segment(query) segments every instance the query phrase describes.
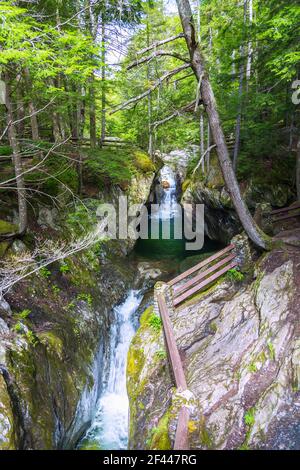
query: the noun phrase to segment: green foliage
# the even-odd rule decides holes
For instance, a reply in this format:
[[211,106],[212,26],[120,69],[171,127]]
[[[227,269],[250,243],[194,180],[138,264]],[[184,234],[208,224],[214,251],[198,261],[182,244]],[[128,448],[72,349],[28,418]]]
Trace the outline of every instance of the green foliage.
[[275,361],[275,349],[273,343],[270,341],[268,341],[267,345],[269,353],[270,359],[273,361]]
[[235,282],[241,282],[244,280],[244,276],[241,272],[236,269],[232,269],[227,272],[226,276],[230,281]]
[[61,290],[55,283],[51,288],[54,295],[55,296],[57,297],[61,291]]
[[158,359],[163,360],[167,358],[167,354],[165,350],[161,349],[159,350],[158,350],[155,354]]
[[34,346],[37,344],[37,339],[33,332],[30,330],[28,330],[25,335],[27,340],[29,343],[30,344]]
[[10,156],[12,154],[12,150],[10,146],[6,145],[0,145],[0,156]]
[[30,315],[31,311],[30,309],[25,309],[20,312],[16,314],[16,317],[20,319],[20,320],[24,320],[25,319]]
[[46,267],[42,267],[39,271],[40,276],[42,276],[42,277],[47,279],[48,278],[51,276],[51,271]]
[[68,273],[70,270],[70,269],[69,265],[65,262],[61,264],[59,269],[62,274]]
[[[27,184],[34,188],[38,188],[38,190],[52,196],[56,196],[63,192],[66,193],[70,190],[76,193],[78,189],[78,177],[77,172],[73,165],[71,165],[69,159],[62,156],[58,159],[56,155],[50,154],[41,167],[34,171],[29,172],[25,177]],[[34,163],[38,164],[38,160],[34,160]]]
[[125,186],[129,184],[132,176],[130,165],[130,161],[129,154],[124,150],[119,150],[117,151],[108,149],[94,150],[88,153],[88,158],[85,162],[85,181],[96,184],[98,185],[99,189],[103,189],[111,184],[115,184]]
[[147,173],[155,171],[155,166],[147,154],[139,150],[132,148],[111,149],[105,148],[103,149],[94,149],[88,152],[88,156],[84,166],[84,178],[86,183],[97,185],[99,189],[103,189],[113,184],[121,186],[124,190],[129,185],[133,175],[137,172]]
[[89,306],[92,306],[93,300],[92,296],[90,295],[92,294],[83,293],[81,293],[77,295],[77,300],[86,302]]
[[139,170],[140,170],[145,173],[154,172],[156,169],[154,164],[149,156],[145,153],[139,150],[135,150],[133,153],[133,165]]
[[23,331],[23,324],[19,321],[14,325],[13,330],[17,333],[19,333]]
[[257,368],[256,364],[254,362],[250,364],[249,363],[248,370],[251,373],[256,373],[258,369]]
[[255,421],[255,408],[250,408],[246,413],[244,417],[244,421],[247,426],[252,427],[254,425]]
[[159,332],[160,331],[162,326],[162,322],[161,318],[154,313],[150,316],[150,317],[148,321],[149,325],[157,332]]

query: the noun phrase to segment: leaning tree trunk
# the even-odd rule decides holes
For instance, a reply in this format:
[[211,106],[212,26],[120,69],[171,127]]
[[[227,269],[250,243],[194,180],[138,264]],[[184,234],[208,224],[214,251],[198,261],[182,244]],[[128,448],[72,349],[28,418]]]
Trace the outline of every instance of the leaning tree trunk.
[[12,158],[14,167],[16,180],[18,201],[19,219],[19,235],[22,235],[26,232],[28,220],[27,211],[26,195],[24,179],[23,174],[21,157],[21,153],[19,145],[17,138],[16,130],[14,122],[13,111],[11,99],[11,92],[10,81],[8,73],[5,73],[6,91],[6,100],[7,118],[8,132],[9,142],[12,149],[13,154]]
[[213,139],[216,146],[218,157],[225,183],[236,211],[242,224],[250,239],[259,247],[263,249],[267,249],[266,237],[260,230],[255,223],[246,205],[241,196],[240,189],[236,177],[234,173],[216,104],[214,94],[207,74],[205,73],[204,62],[200,48],[195,36],[195,27],[193,17],[189,0],[176,0],[179,13],[187,45],[190,55],[192,68],[198,80],[201,80],[201,97],[208,117]]

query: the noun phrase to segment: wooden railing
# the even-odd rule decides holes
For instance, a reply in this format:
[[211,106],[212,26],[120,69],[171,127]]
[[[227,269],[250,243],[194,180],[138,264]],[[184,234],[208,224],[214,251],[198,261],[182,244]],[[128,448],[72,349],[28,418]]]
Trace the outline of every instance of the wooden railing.
[[[235,256],[232,252],[234,248],[234,244],[229,246],[198,264],[175,278],[168,284],[173,288],[174,304],[175,307],[195,294],[206,288],[230,270],[236,267],[237,263],[235,260]],[[204,267],[206,270],[199,273],[200,274],[195,275],[198,271],[202,270]],[[184,279],[189,279],[186,283],[180,284]],[[175,287],[177,283],[179,286]]]
[[300,216],[300,203],[296,203],[292,205],[292,206],[272,211],[271,213],[272,219],[274,223],[278,221],[286,220]]
[[[237,266],[234,251],[235,245],[229,245],[229,246],[186,271],[170,281],[168,285],[173,294],[173,307],[175,307],[194,294],[204,289],[231,269]],[[174,377],[175,384],[178,391],[183,391],[187,390],[187,383],[183,365],[177,345],[168,308],[164,293],[158,293],[157,300],[159,309],[162,320],[167,352]],[[179,412],[174,445],[174,450],[189,450],[188,429],[188,425],[190,416],[190,412],[188,406],[182,406]],[[190,279],[186,283],[182,284],[180,283],[186,279]],[[202,268],[206,268],[206,270],[197,274]]]
[[[187,390],[187,384],[184,372],[183,366],[177,346],[171,322],[167,305],[163,294],[159,294],[157,298],[159,308],[162,320],[168,354],[175,381],[176,387],[179,391]],[[174,446],[174,450],[189,450],[188,437],[188,431],[189,411],[187,407],[182,407],[179,413]]]

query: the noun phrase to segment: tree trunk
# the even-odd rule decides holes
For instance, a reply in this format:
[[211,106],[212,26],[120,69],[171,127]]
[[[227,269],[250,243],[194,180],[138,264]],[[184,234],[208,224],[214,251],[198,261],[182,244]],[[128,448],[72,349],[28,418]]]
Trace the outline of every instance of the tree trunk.
[[[238,111],[236,124],[235,135],[235,142],[233,154],[233,167],[235,174],[237,170],[238,159],[240,147],[240,138],[241,132],[242,116],[243,106],[242,99],[243,101],[244,78],[244,72],[245,74],[244,65],[244,46],[241,46],[240,50],[241,56],[241,61],[239,77],[239,81],[238,104]],[[244,0],[244,24],[246,24],[247,14],[247,0]]]
[[234,173],[227,146],[215,100],[214,94],[207,74],[205,73],[204,62],[200,48],[195,36],[195,26],[189,0],[176,0],[181,21],[187,45],[190,55],[192,68],[198,80],[202,77],[201,88],[201,96],[207,113],[214,142],[216,145],[219,161],[226,186],[234,206],[241,222],[250,239],[260,248],[266,249],[266,237],[256,225],[246,205],[241,196],[240,189]]
[[210,150],[209,150],[211,146],[211,140],[210,136],[211,132],[210,131],[210,126],[208,121],[207,130],[207,174],[209,173],[210,167]]
[[102,15],[102,27],[101,31],[102,39],[102,58],[101,77],[102,81],[101,100],[101,147],[104,143],[106,134],[106,53],[105,46],[106,48],[105,28],[104,15]]
[[296,172],[296,180],[297,194],[297,198],[299,202],[300,200],[300,138],[299,138],[297,146],[297,151],[296,156],[297,154]]
[[[204,135],[204,119],[203,114],[201,111],[200,118],[200,157],[201,159],[204,154],[205,150]],[[205,171],[205,162],[203,158],[201,168],[202,168],[202,172],[204,175]]]
[[18,121],[17,128],[17,133],[19,138],[23,138],[24,137],[25,129],[25,111],[23,95],[22,77],[20,73],[17,77],[16,93],[17,99],[17,118],[19,122]]
[[95,97],[94,78],[94,74],[90,77],[89,84],[89,108],[90,130],[90,144],[92,148],[96,148],[96,116]]
[[[251,76],[252,61],[253,49],[252,41],[250,40],[248,43],[248,56],[247,60],[246,79],[246,87],[247,93],[249,88],[249,83]],[[248,0],[249,2],[249,21],[250,27],[253,23],[253,0]]]
[[237,170],[238,157],[240,148],[240,136],[241,132],[242,114],[242,99],[243,95],[244,75],[244,65],[242,64],[240,68],[239,81],[238,102],[238,111],[235,132],[235,141],[233,155],[233,167],[235,174]]
[[85,89],[82,85],[80,92],[81,96],[81,98],[77,106],[77,112],[78,118],[77,116],[78,124],[78,136],[81,140],[84,136],[85,115],[85,98],[86,92],[85,94]]
[[[153,137],[152,116],[152,94],[150,93],[147,98],[148,104],[148,153],[151,157],[152,156],[154,152],[153,145]],[[147,17],[147,47],[151,46],[150,45],[150,31],[149,18],[149,14]],[[151,81],[151,65],[149,62],[147,65],[147,75],[148,83],[152,82]],[[150,9],[150,5],[148,1],[148,6]]]
[[32,85],[28,68],[24,68],[24,77],[26,86],[26,90],[29,95],[28,107],[30,116],[31,127],[32,137],[33,140],[39,140],[39,131],[37,117],[36,112],[36,108],[32,99]]
[[27,211],[26,195],[24,179],[23,175],[21,155],[19,144],[17,139],[16,130],[14,123],[14,118],[13,114],[11,98],[11,94],[10,79],[8,73],[5,73],[6,91],[6,102],[7,116],[8,134],[10,146],[12,147],[13,156],[12,158],[15,172],[16,180],[18,201],[19,219],[19,235],[22,235],[26,232],[28,220]]

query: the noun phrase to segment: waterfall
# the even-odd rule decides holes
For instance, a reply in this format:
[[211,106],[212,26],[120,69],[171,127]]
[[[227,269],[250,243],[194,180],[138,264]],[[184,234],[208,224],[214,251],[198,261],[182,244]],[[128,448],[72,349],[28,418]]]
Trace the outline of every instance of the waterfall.
[[103,392],[97,403],[95,416],[82,442],[83,446],[90,443],[94,446],[104,450],[127,449],[128,433],[128,419],[129,405],[126,386],[126,371],[127,355],[130,344],[135,332],[133,324],[133,316],[140,304],[142,299],[140,292],[135,290],[131,290],[123,304],[117,306],[114,310],[114,323],[111,328],[109,367],[109,371],[108,380]]
[[158,213],[153,216],[162,220],[166,220],[174,218],[178,213],[177,188],[174,170],[169,166],[166,165],[161,169],[159,177],[161,184],[166,183],[166,187],[162,188],[158,197],[158,202],[160,205],[160,209]]

